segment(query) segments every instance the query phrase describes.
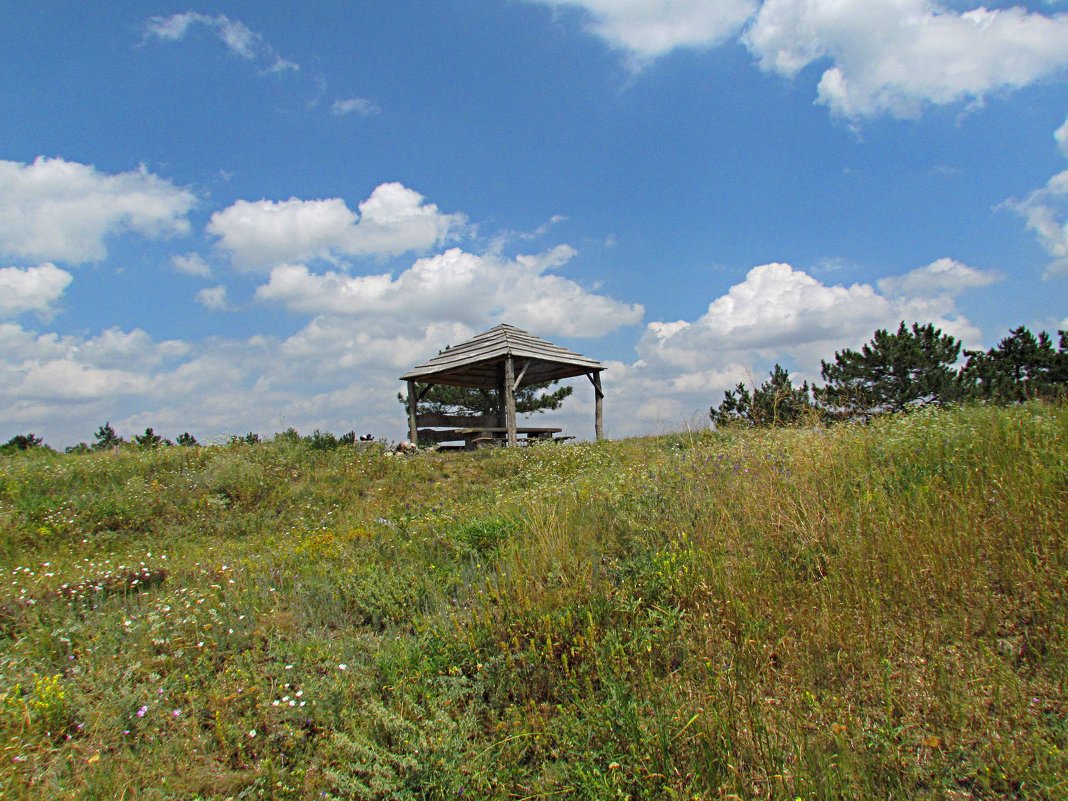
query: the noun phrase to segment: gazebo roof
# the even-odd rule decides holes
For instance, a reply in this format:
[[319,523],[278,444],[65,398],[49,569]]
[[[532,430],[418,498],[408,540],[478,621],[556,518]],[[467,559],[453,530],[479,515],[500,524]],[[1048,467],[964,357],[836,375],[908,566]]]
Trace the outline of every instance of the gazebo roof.
[[500,324],[468,341],[450,348],[424,364],[415,367],[400,379],[429,383],[488,389],[496,388],[501,382],[499,367],[509,355],[517,361],[517,371],[522,371],[524,384],[538,383],[599,372],[605,369],[599,362],[548,342],[511,325]]

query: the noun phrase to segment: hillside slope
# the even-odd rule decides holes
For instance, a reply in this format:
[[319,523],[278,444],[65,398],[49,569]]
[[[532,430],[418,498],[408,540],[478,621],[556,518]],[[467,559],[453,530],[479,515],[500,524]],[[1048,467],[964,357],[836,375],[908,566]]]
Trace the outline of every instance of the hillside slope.
[[590,444],[405,457],[345,448],[325,453],[286,443],[65,456],[33,452],[0,460],[0,741],[0,796],[7,798],[582,798],[1067,798],[1068,787],[1068,408],[1033,406],[933,411],[829,430],[729,431]]

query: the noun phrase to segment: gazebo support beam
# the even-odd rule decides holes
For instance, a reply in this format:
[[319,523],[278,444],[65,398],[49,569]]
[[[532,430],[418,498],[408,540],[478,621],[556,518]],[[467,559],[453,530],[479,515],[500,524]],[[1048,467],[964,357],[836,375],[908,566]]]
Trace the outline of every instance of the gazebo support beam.
[[408,405],[409,431],[409,441],[414,444],[418,444],[417,421],[417,412],[418,398],[416,390],[416,382],[413,380],[407,380],[408,391],[407,395]]
[[603,402],[604,394],[601,386],[600,375],[599,371],[586,374],[593,385],[595,392],[595,436],[597,441],[603,439]]
[[527,360],[524,365],[519,374],[515,379],[513,387],[513,391],[517,391],[531,363],[530,360]]
[[496,404],[497,422],[497,426],[503,428],[507,428],[507,419],[505,398],[506,396],[506,387],[505,366],[503,362],[497,364],[497,400]]
[[515,382],[514,360],[512,356],[508,355],[505,360],[504,388],[505,392],[504,399],[507,434],[509,447],[518,445],[517,432],[515,396],[514,390]]

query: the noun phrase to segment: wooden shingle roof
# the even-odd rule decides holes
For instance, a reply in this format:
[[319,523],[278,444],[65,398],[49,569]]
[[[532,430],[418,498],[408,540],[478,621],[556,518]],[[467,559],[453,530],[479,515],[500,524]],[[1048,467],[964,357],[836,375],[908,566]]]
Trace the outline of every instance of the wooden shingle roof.
[[500,324],[468,341],[450,348],[424,364],[415,367],[400,379],[420,382],[489,389],[497,387],[501,380],[501,368],[507,356],[512,356],[516,363],[516,372],[523,371],[523,384],[537,383],[599,372],[605,369],[599,362],[548,342],[511,325]]

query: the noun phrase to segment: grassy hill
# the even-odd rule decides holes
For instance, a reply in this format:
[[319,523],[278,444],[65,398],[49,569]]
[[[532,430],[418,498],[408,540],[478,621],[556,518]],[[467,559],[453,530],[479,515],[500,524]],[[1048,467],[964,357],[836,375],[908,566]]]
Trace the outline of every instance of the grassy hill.
[[1068,798],[1068,408],[1033,405],[926,412],[831,430],[725,431],[578,445],[401,457],[346,448],[324,453],[295,442],[64,456],[34,451],[0,460],[0,798],[352,798],[649,799],[676,798]]

